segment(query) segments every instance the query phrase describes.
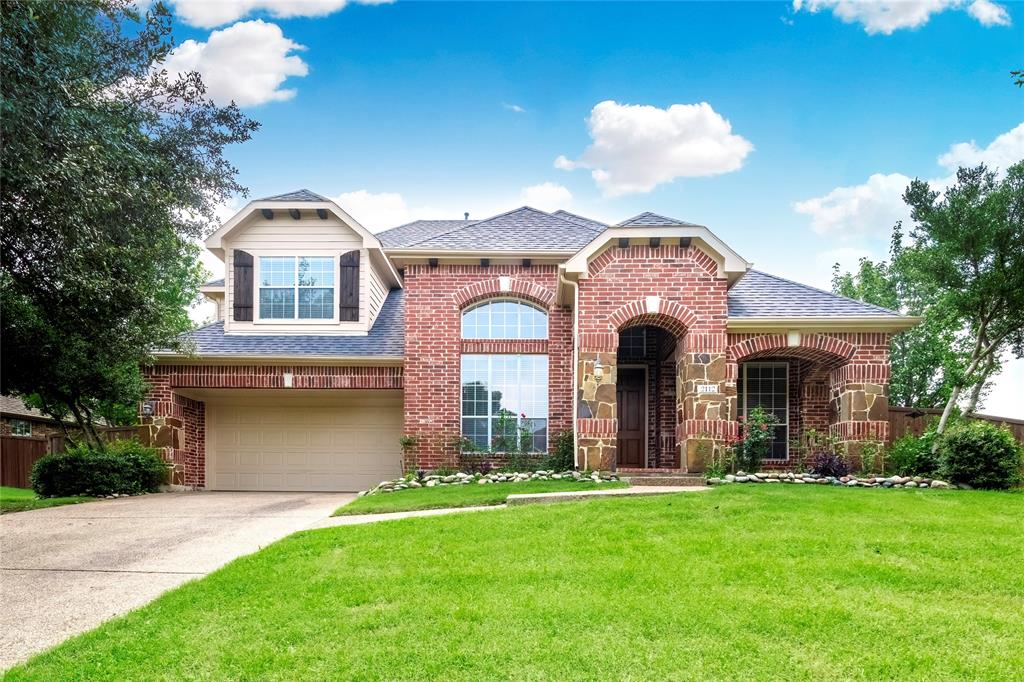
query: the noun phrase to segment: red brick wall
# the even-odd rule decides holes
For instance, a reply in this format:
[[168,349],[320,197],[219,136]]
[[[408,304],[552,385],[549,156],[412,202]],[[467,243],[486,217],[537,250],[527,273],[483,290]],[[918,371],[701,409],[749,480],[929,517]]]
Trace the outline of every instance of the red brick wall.
[[[461,413],[460,357],[462,353],[547,353],[549,360],[549,444],[558,432],[572,427],[572,310],[557,306],[554,301],[558,283],[557,267],[553,265],[497,265],[491,266],[442,264],[432,268],[428,265],[411,265],[405,268],[405,434],[416,437],[415,465],[424,469],[455,464],[457,453],[450,443],[461,434]],[[461,311],[482,299],[503,297],[521,298],[539,305],[548,311],[549,337],[547,341],[461,341]],[[508,278],[509,291],[501,291],[502,278]]]

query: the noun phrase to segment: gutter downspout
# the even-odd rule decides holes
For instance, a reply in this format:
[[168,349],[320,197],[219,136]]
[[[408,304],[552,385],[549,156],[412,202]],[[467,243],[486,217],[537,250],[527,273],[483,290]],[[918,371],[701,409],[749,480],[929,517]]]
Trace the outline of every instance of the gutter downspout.
[[572,389],[572,415],[571,413],[574,453],[574,464],[577,470],[579,469],[578,435],[576,425],[576,416],[578,412],[577,402],[578,398],[578,350],[579,342],[578,337],[579,293],[578,282],[574,282],[566,278],[564,266],[559,266],[558,273],[560,281],[572,287],[574,292],[573,305],[573,317],[572,378],[573,382]]

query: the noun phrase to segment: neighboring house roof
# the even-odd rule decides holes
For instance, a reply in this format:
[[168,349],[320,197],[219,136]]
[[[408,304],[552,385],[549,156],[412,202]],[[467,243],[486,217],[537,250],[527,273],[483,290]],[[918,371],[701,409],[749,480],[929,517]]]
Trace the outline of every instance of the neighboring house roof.
[[624,221],[616,225],[616,227],[646,227],[677,226],[702,227],[697,224],[668,217],[649,212],[645,212]]
[[390,291],[372,328],[366,336],[311,335],[225,335],[223,322],[214,323],[200,328],[186,335],[194,346],[194,352],[201,356],[308,356],[331,357],[401,357],[404,353],[404,292],[398,288]]
[[294,191],[268,197],[261,198],[255,201],[280,201],[303,202],[322,202],[330,200],[307,189],[300,189]]
[[378,233],[377,237],[385,248],[402,248],[409,247],[421,242],[476,223],[478,221],[460,220],[418,220]]
[[904,318],[900,313],[877,306],[844,297],[756,270],[750,270],[728,291],[728,314],[730,319],[752,318],[845,317]]
[[0,395],[0,413],[6,416],[22,417],[31,419],[42,420],[53,422],[55,420],[36,409],[28,406],[19,398],[12,396]]
[[[576,216],[564,217],[526,206],[478,221],[419,221],[377,234],[386,248],[447,251],[548,251],[571,252],[582,248],[605,228],[601,223]],[[425,232],[422,238],[416,237],[412,225]],[[450,226],[441,226],[440,222],[448,222]],[[428,222],[438,225],[423,225]]]
[[225,283],[225,278],[213,280],[204,284],[203,287],[223,287]]

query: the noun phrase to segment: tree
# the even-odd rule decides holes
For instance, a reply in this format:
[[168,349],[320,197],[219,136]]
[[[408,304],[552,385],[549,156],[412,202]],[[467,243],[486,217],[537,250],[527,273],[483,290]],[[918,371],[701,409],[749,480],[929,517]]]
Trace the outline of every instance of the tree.
[[[899,256],[909,283],[922,298],[932,297],[950,317],[959,321],[968,344],[963,365],[952,379],[952,388],[938,426],[938,434],[944,431],[954,407],[965,390],[982,385],[999,365],[1001,355],[1009,349],[1018,357],[1024,356],[1024,160],[1009,167],[1005,179],[997,182],[996,174],[983,166],[958,169],[956,183],[941,193],[922,180],[915,179],[905,191],[904,200],[910,207],[915,226],[911,233],[913,243]],[[970,398],[975,404],[982,389],[978,388]]]
[[1012,70],[1010,73],[1011,77],[1014,78],[1014,83],[1019,87],[1024,87],[1024,69],[1020,70]]
[[54,417],[71,414],[92,446],[104,447],[93,426],[99,416],[114,417],[143,397],[145,388],[139,369],[154,348],[181,348],[180,334],[191,327],[186,310],[203,279],[194,241],[213,225],[215,208],[233,193],[244,193],[223,153],[227,145],[246,141],[258,126],[233,104],[222,108],[207,98],[199,74],[191,73],[172,79],[160,66],[172,48],[169,13],[159,2],[142,17],[131,0],[84,0],[72,3],[7,0],[0,15],[0,124],[4,145],[0,177],[0,242],[3,252],[0,276],[2,391],[24,396]]
[[924,317],[919,325],[892,338],[890,358],[892,370],[890,385],[890,403],[897,406],[912,407],[941,407],[952,392],[952,377],[960,361],[957,351],[959,322],[947,314],[943,306],[921,298],[919,288],[909,286],[901,265],[903,233],[901,224],[897,224],[893,230],[889,262],[861,258],[857,272],[840,273],[838,264],[834,266],[832,288],[834,293],[911,315]]

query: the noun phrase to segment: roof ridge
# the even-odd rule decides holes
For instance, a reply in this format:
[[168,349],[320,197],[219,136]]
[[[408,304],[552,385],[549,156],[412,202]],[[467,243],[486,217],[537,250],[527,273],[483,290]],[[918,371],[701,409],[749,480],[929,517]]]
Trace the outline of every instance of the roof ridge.
[[816,287],[792,280],[759,270],[751,269],[750,271],[770,278],[800,287],[804,289],[827,295],[832,297],[849,301],[873,308],[883,312],[900,316],[904,316],[904,314],[878,305],[848,297]]
[[[483,221],[481,220],[463,220],[464,224],[419,240],[400,248],[407,248],[415,246],[439,237],[445,236]],[[409,225],[419,221],[415,221],[406,224]],[[399,228],[391,228],[395,230]]]

